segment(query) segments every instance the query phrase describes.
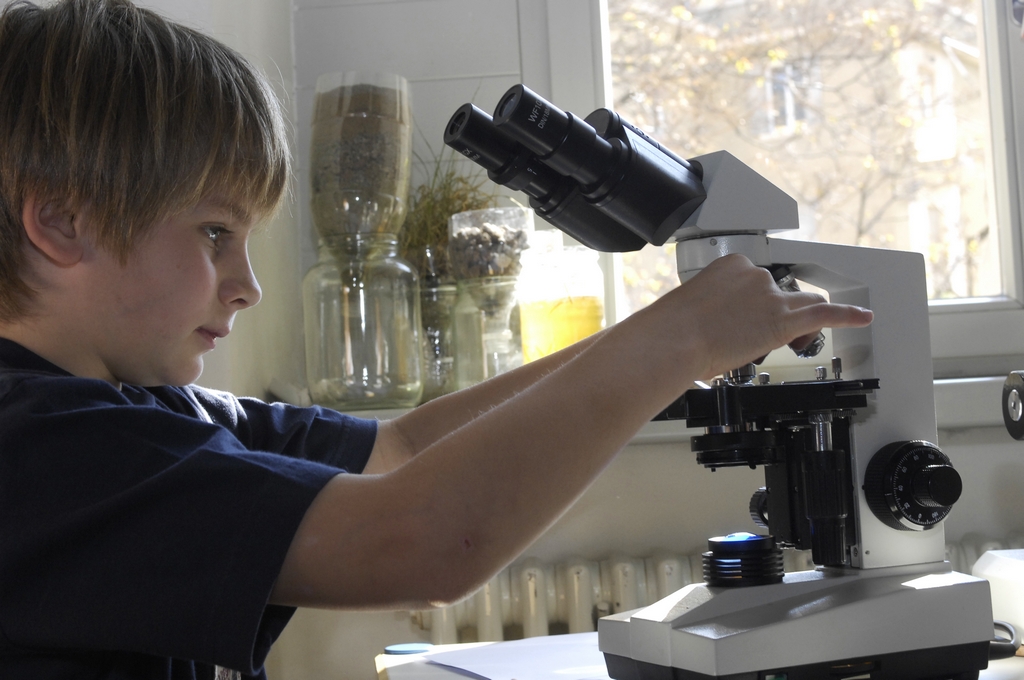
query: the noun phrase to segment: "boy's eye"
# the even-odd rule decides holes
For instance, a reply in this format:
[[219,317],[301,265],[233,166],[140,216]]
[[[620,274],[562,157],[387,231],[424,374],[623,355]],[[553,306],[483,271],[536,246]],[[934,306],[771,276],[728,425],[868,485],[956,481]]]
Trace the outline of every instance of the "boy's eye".
[[206,234],[214,245],[218,245],[222,237],[230,232],[224,227],[217,225],[205,225],[203,228]]

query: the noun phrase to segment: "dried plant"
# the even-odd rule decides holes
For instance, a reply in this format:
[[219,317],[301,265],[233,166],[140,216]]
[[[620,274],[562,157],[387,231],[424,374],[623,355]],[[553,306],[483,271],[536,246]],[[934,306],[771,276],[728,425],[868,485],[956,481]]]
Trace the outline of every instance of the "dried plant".
[[[458,157],[453,153],[434,156],[432,171],[429,181],[417,187],[412,194],[408,213],[400,234],[400,245],[403,255],[419,269],[422,278],[438,277],[444,279],[448,278],[449,274],[444,253],[448,243],[448,221],[450,216],[460,212],[494,207],[497,197],[492,184],[482,175],[467,176],[461,173],[457,163]],[[431,264],[423,261],[421,252],[424,247],[435,248],[435,256],[444,259],[444,263]]]

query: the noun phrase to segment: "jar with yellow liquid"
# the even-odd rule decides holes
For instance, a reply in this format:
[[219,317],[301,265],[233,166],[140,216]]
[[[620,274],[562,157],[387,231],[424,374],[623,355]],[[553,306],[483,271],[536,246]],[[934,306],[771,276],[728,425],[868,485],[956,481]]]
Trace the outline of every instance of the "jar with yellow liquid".
[[561,246],[561,232],[536,233],[540,235],[523,254],[523,271],[519,278],[518,298],[524,363],[535,360],[564,348],[602,329],[604,325],[604,283],[597,252],[582,246]]

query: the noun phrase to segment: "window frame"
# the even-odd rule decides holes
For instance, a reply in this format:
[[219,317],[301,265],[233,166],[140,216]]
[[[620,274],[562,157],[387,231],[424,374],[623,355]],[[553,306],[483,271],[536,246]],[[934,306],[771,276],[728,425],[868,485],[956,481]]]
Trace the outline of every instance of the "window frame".
[[1004,296],[963,301],[936,301],[931,303],[931,328],[933,355],[937,377],[963,377],[1005,374],[1024,366],[1024,227],[1021,208],[1024,203],[1024,187],[1021,183],[1021,161],[1024,157],[1024,41],[1014,23],[1012,1],[979,2],[985,63],[987,75],[986,92],[989,97],[992,135],[993,210],[998,228]]
[[[1024,40],[1013,20],[1012,0],[978,1],[987,81],[983,84],[989,97],[992,135],[993,211],[998,227],[1004,296],[952,301],[933,301],[930,305],[931,341],[936,380],[1004,376],[1010,371],[1024,368],[1024,225],[1022,221],[1023,190],[1021,161],[1024,157]],[[548,48],[550,56],[550,98],[561,108],[584,115],[594,109],[610,105],[612,88],[607,0],[547,0]],[[606,315],[609,323],[620,320],[619,310],[625,309],[620,255],[602,253],[601,262],[606,277]]]

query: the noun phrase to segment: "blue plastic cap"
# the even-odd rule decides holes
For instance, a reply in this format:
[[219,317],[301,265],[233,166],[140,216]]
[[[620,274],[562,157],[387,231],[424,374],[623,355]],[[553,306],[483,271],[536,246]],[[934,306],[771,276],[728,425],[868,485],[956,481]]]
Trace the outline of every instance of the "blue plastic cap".
[[429,643],[402,643],[387,646],[384,651],[385,654],[394,655],[407,655],[424,653],[431,650],[433,645]]

